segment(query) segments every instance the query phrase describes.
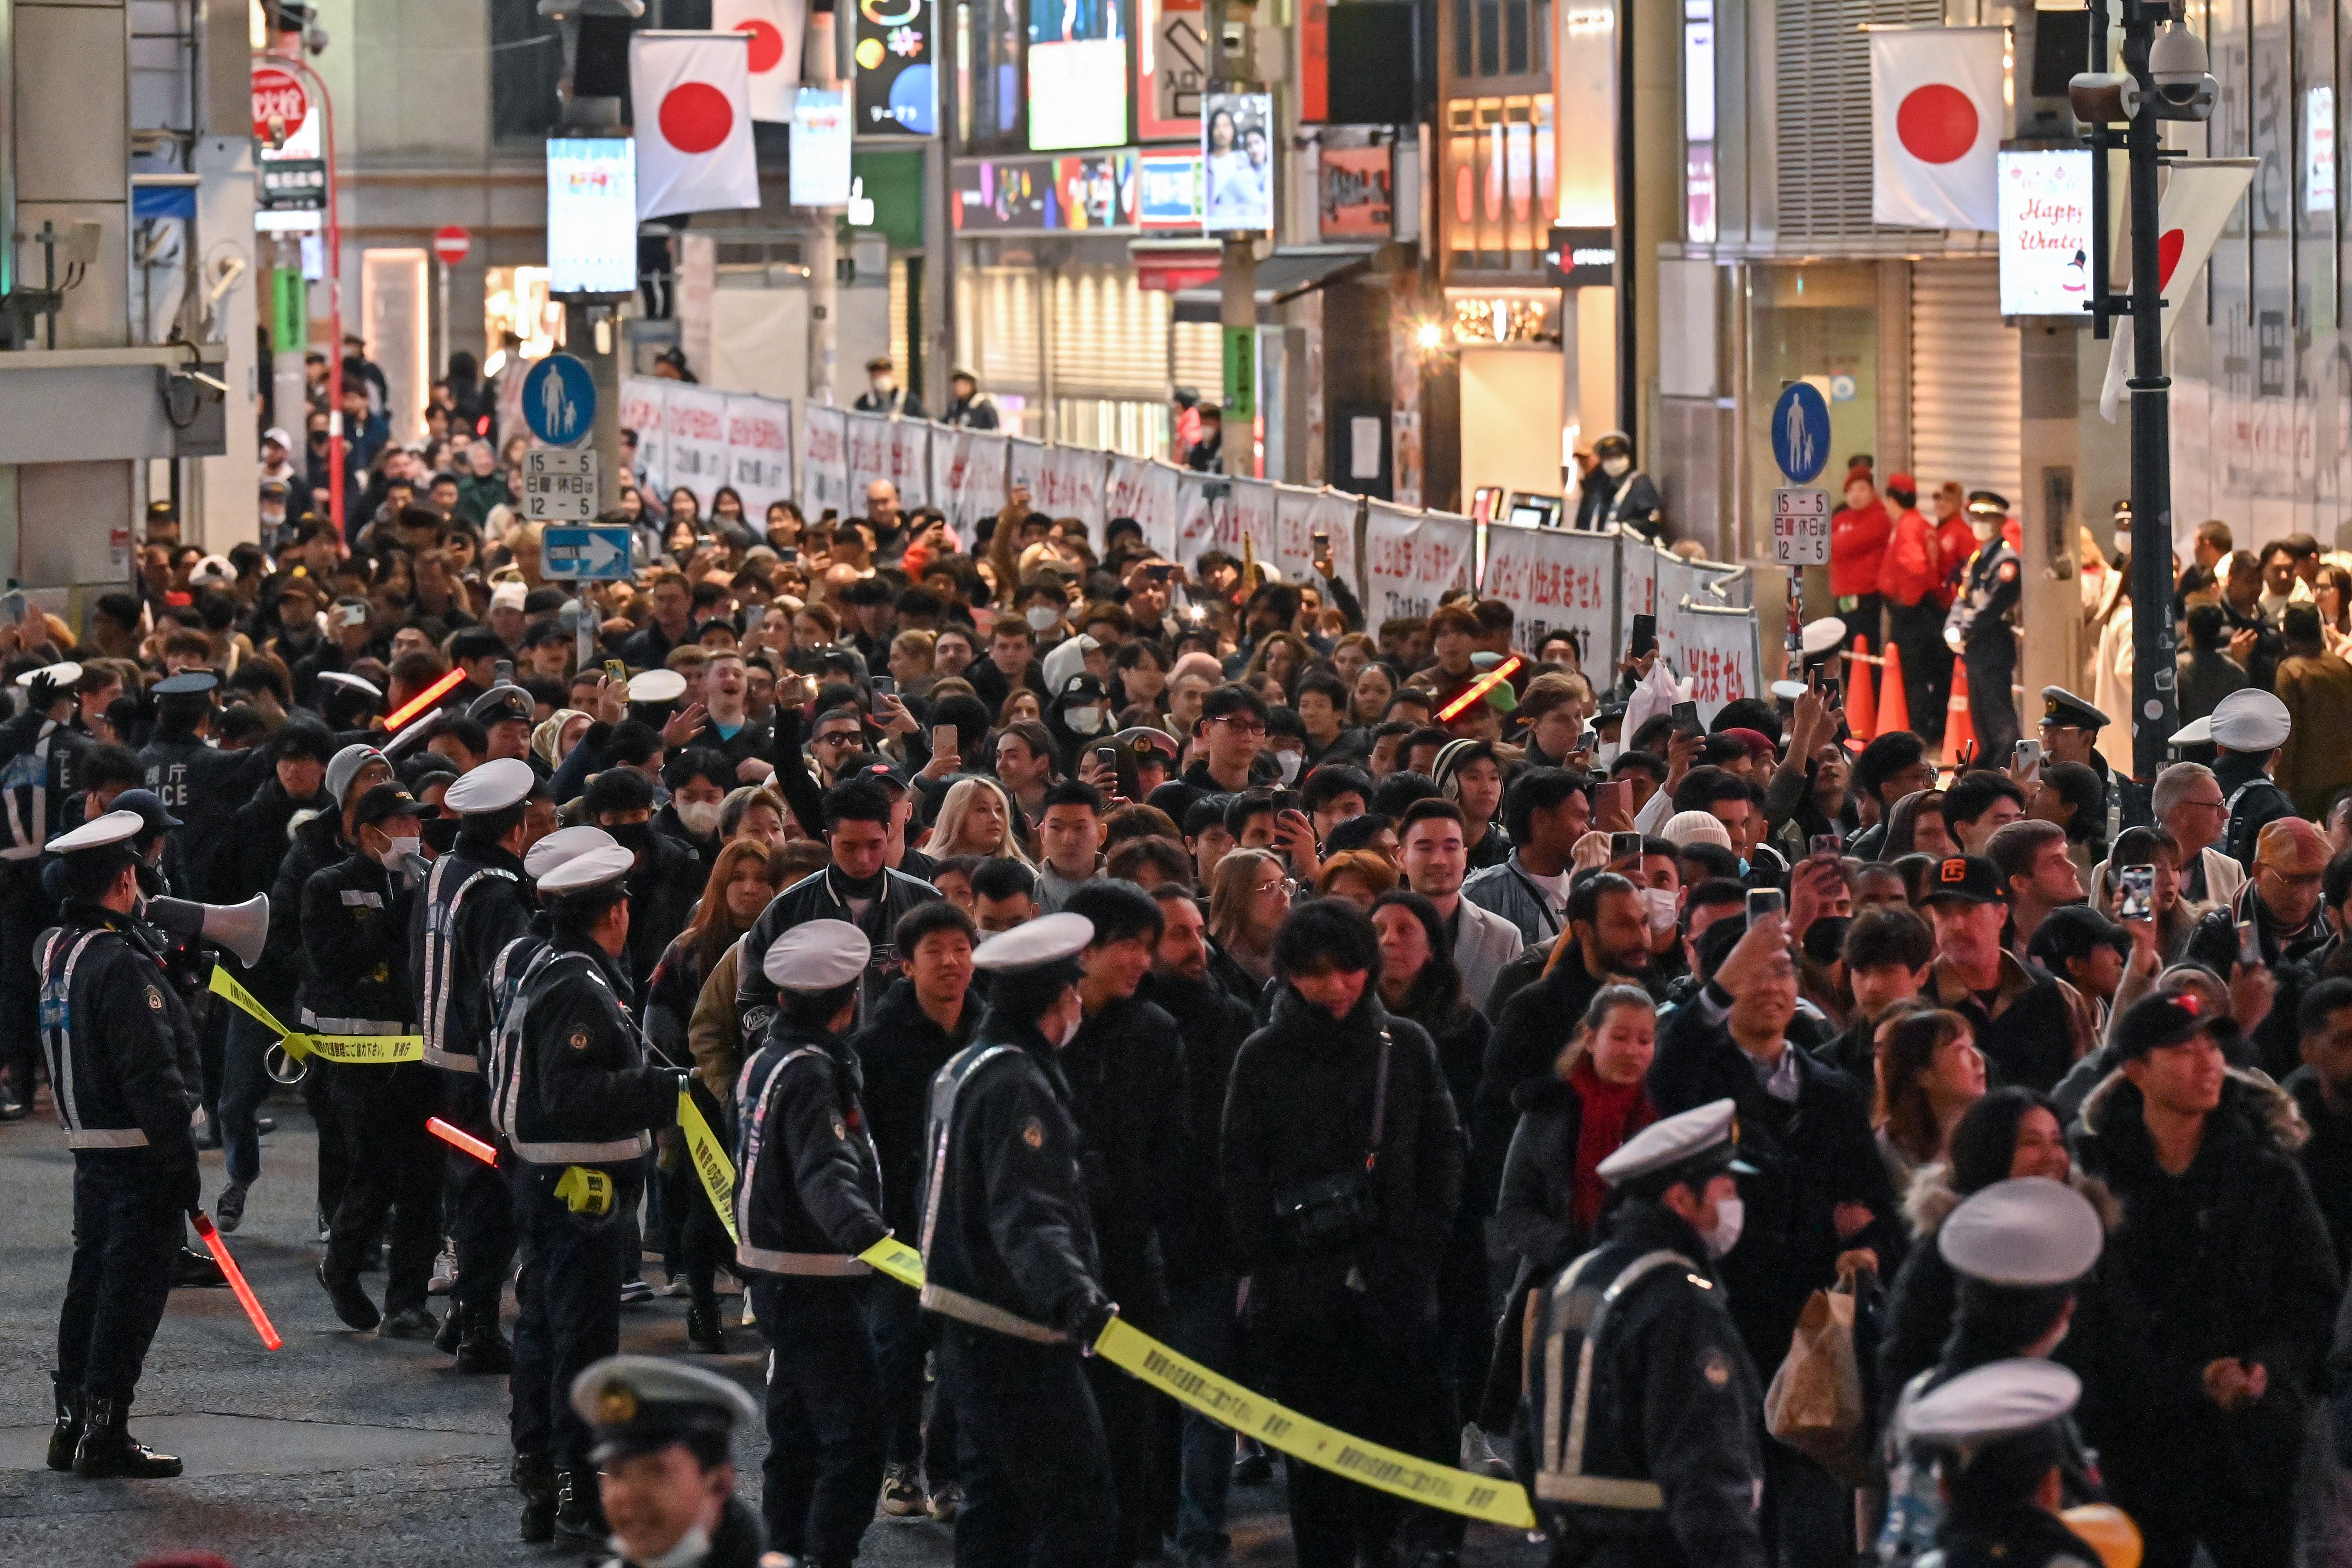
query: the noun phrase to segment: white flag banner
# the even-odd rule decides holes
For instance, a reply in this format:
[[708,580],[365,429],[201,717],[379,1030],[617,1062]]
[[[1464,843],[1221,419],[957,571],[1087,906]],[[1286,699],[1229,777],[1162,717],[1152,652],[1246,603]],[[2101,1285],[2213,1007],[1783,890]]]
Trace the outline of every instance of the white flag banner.
[[1612,531],[1601,536],[1611,540],[1617,549],[1620,578],[1620,622],[1630,631],[1631,617],[1635,614],[1656,615],[1657,595],[1657,563],[1662,553],[1645,539]]
[[1498,523],[1489,525],[1482,595],[1507,603],[1515,614],[1514,644],[1532,655],[1549,635],[1564,630],[1574,639],[1581,666],[1589,672],[1612,669],[1617,645],[1618,551],[1615,539],[1601,533]]
[[[2161,319],[2161,342],[2166,344],[2187,307],[2187,295],[2208,260],[2232,211],[2248,189],[2259,160],[2249,158],[2167,163],[2168,183],[2160,198],[2158,213],[2159,292],[2167,301]],[[2133,322],[2126,316],[2113,322],[2110,362],[2102,389],[2100,409],[2107,422],[2116,422],[2133,369]],[[2127,226],[2119,254],[2128,259],[2131,248]]]
[[804,0],[711,0],[711,25],[713,31],[740,33],[749,37],[749,98],[751,119],[789,125],[802,73],[802,41],[806,24]]
[[1703,635],[1697,624],[1701,616],[1729,608],[1752,623],[1753,613],[1736,608],[1721,590],[1723,584],[1738,581],[1742,569],[1727,563],[1688,560],[1647,545],[1654,559],[1658,645],[1662,656],[1682,676],[1696,681],[1700,673],[1689,661],[1696,656],[1686,653]]
[[1869,32],[1874,145],[1873,222],[1880,225],[1930,229],[1998,231],[1997,151],[2003,132],[2005,30],[2000,27],[1874,27]]
[[[666,486],[686,488],[695,492],[704,514],[709,514],[715,489],[728,482],[728,394],[681,382],[671,384],[665,395]],[[649,506],[648,515],[659,515]]]
[[[1676,647],[1667,656],[1672,668],[1684,678],[1689,700],[1697,704],[1702,722],[1711,723],[1717,711],[1728,701],[1759,696],[1762,689],[1759,668],[1758,625],[1754,612],[1725,607],[1692,607],[1674,616]],[[1660,617],[1662,651],[1667,632],[1667,617]]]
[[1102,546],[1105,521],[1106,455],[1098,450],[1059,446],[1045,447],[1039,459],[1037,477],[1031,487],[1035,509],[1057,520],[1075,518],[1085,523],[1090,542],[1098,549]]
[[934,426],[930,437],[930,503],[940,510],[961,539],[970,541],[979,521],[998,512],[1005,502],[1006,438],[1001,435],[952,426]]
[[1185,469],[1179,472],[1177,504],[1178,524],[1175,559],[1190,575],[1197,575],[1195,564],[1201,555],[1217,546],[1221,514],[1226,510],[1224,480]]
[[1470,586],[1475,529],[1469,520],[1451,514],[1419,512],[1375,500],[1367,507],[1365,621],[1375,631],[1383,620],[1431,615],[1441,595],[1452,588]]
[[910,510],[929,505],[929,442],[931,428],[925,421],[902,419],[887,422],[885,431],[886,475],[895,487],[903,510]]
[[767,510],[771,504],[793,499],[793,409],[791,402],[751,395],[726,395],[728,481],[739,493],[755,541],[763,538]]
[[1218,531],[1219,546],[1240,559],[1243,555],[1243,541],[1247,540],[1255,561],[1274,565],[1276,553],[1276,488],[1269,481],[1235,477],[1230,480],[1231,495]]
[[1008,437],[1008,500],[1013,489],[1025,488],[1029,493],[1029,505],[1033,510],[1045,510],[1039,503],[1042,488],[1042,471],[1046,449],[1043,442],[1018,437]]
[[1171,561],[1178,560],[1181,525],[1178,469],[1161,461],[1115,455],[1110,458],[1108,510],[1109,517],[1132,517],[1142,528],[1145,545],[1155,554]]
[[1358,498],[1327,489],[1317,490],[1279,484],[1276,488],[1276,517],[1275,562],[1286,581],[1297,584],[1320,584],[1319,574],[1314,570],[1316,535],[1319,532],[1327,537],[1336,578],[1352,584],[1355,579],[1354,522]]
[[802,509],[808,522],[817,522],[827,510],[839,513],[846,512],[848,493],[846,413],[839,408],[809,407],[803,417]]
[[667,388],[676,384],[662,377],[626,377],[622,382],[620,424],[624,429],[635,432],[638,481],[648,497],[663,495],[667,489],[664,423]]
[[639,32],[631,37],[630,81],[635,117],[635,135],[637,211],[640,220],[669,215],[759,206],[761,199],[751,131],[749,60],[752,39],[740,33]]
[[845,416],[847,478],[850,503],[844,515],[862,517],[869,485],[890,478],[889,422],[884,416],[850,411]]

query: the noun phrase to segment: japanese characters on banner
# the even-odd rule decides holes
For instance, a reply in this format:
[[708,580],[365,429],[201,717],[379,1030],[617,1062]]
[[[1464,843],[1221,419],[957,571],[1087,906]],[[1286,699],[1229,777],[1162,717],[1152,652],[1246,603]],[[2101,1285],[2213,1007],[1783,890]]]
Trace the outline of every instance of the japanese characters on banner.
[[1055,446],[1045,448],[1040,458],[1036,479],[1032,488],[1032,500],[1036,510],[1056,520],[1074,517],[1086,523],[1091,540],[1100,542],[1108,515],[1105,510],[1106,455],[1095,449]]
[[1357,497],[1328,489],[1314,490],[1284,485],[1276,486],[1276,546],[1273,560],[1286,581],[1294,583],[1316,582],[1314,537],[1318,531],[1327,535],[1336,578],[1352,584],[1356,578],[1354,523],[1358,505]]
[[1145,545],[1156,554],[1174,562],[1180,554],[1179,468],[1156,460],[1115,455],[1110,458],[1106,508],[1108,518],[1131,517],[1141,526]]
[[932,428],[926,421],[902,419],[887,423],[884,434],[886,451],[885,477],[893,483],[904,511],[929,505],[929,442]]
[[1225,509],[1226,482],[1221,478],[1186,470],[1178,475],[1176,561],[1191,574],[1200,555],[1218,545],[1217,534],[1220,516]]
[[728,482],[728,394],[677,382],[664,390],[665,478],[668,488],[684,487],[695,492],[707,514],[714,490]]
[[769,505],[793,498],[792,403],[752,395],[726,395],[727,480],[739,493],[756,538],[763,528]]
[[1489,527],[1482,595],[1507,603],[1516,616],[1515,642],[1533,655],[1550,633],[1565,629],[1575,640],[1581,665],[1587,671],[1612,668],[1621,637],[1617,628],[1618,541],[1607,534],[1496,523]]
[[863,514],[866,497],[872,483],[891,479],[889,443],[890,423],[885,416],[851,411],[845,416],[845,439],[848,494],[852,500],[844,514]]
[[1660,616],[1661,650],[1664,652],[1671,621],[1675,647],[1668,655],[1674,668],[1689,683],[1689,700],[1696,702],[1702,720],[1710,722],[1722,705],[1738,699],[1758,696],[1761,691],[1758,625],[1752,611],[1720,606],[1693,606],[1670,617]]
[[811,407],[805,410],[803,418],[804,441],[802,468],[802,509],[808,521],[818,521],[826,510],[845,513],[849,490],[847,458],[847,414],[837,408]]
[[1007,495],[1009,500],[1012,489],[1026,487],[1030,495],[1030,505],[1036,510],[1044,510],[1038,503],[1043,485],[1042,475],[1045,448],[1044,443],[1020,437],[1011,437],[1007,438],[1008,449]]
[[993,515],[1003,506],[1006,496],[1006,438],[999,434],[943,426],[932,427],[929,452],[930,503],[940,510],[961,539],[970,542],[978,521]]
[[647,377],[629,377],[623,380],[619,420],[622,429],[635,432],[640,482],[649,495],[660,496],[667,490],[663,426],[665,404],[663,380]]
[[1231,493],[1217,531],[1218,546],[1239,559],[1243,557],[1243,541],[1246,539],[1256,560],[1272,563],[1276,554],[1276,487],[1266,481],[1240,478],[1230,479]]
[[1375,500],[1368,506],[1364,568],[1366,623],[1372,630],[1391,618],[1429,616],[1447,589],[1470,586],[1475,531],[1469,520],[1449,514],[1419,512]]

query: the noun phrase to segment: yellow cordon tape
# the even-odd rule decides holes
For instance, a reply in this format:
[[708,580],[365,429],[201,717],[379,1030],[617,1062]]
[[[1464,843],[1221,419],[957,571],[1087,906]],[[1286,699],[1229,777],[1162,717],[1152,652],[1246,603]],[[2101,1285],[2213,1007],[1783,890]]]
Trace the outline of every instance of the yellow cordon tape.
[[677,1122],[688,1146],[689,1157],[707,1194],[731,1240],[740,1246],[734,1210],[735,1173],[730,1159],[688,1091],[681,1088],[678,1100]]
[[[1149,1385],[1276,1450],[1362,1484],[1423,1504],[1514,1529],[1532,1530],[1538,1521],[1520,1485],[1446,1467],[1357,1438],[1307,1417],[1202,1366],[1115,1317],[1093,1346],[1094,1352]],[[862,1259],[909,1287],[920,1288],[924,1280],[922,1259],[916,1249],[891,1237],[861,1253]]]
[[331,1061],[354,1065],[380,1065],[423,1060],[424,1046],[422,1035],[365,1036],[309,1034],[288,1029],[220,965],[215,963],[207,987],[251,1016],[266,1029],[278,1036],[289,1054],[299,1059],[314,1054]]

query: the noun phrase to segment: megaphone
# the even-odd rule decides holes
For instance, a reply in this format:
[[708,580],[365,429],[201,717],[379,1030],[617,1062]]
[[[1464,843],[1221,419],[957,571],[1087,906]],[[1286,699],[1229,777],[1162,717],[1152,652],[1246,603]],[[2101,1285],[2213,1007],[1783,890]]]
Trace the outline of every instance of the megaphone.
[[257,894],[240,905],[221,906],[168,898],[152,898],[144,901],[144,919],[160,929],[190,941],[201,940],[229,950],[245,967],[251,967],[262,956],[268,930],[269,902],[267,894]]

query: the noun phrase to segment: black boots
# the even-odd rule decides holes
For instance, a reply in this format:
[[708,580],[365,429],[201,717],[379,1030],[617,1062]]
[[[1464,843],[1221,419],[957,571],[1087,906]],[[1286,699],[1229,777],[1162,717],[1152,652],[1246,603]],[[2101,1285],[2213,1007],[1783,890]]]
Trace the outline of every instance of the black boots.
[[183,1462],[176,1457],[157,1453],[131,1438],[123,1426],[127,1411],[125,1402],[101,1397],[89,1398],[84,1429],[71,1465],[75,1474],[85,1479],[168,1479],[182,1475]]
[[512,1370],[512,1352],[510,1344],[498,1331],[494,1323],[477,1323],[465,1330],[456,1354],[456,1371],[467,1374],[505,1374]]
[[595,1470],[584,1468],[554,1471],[556,1506],[552,1530],[559,1540],[572,1543],[602,1547],[610,1531],[602,1509]]
[[381,1312],[354,1279],[338,1279],[330,1276],[326,1263],[322,1261],[316,1268],[316,1277],[328,1293],[337,1316],[347,1328],[363,1332],[375,1331],[381,1322]]
[[544,1543],[552,1541],[558,1505],[555,1473],[548,1457],[539,1455],[518,1455],[512,1464],[509,1479],[525,1498],[520,1523],[520,1539],[526,1543]]
[[690,1306],[687,1316],[686,1332],[690,1348],[700,1352],[717,1355],[727,1354],[727,1347],[715,1298],[707,1308],[699,1300]]
[[85,1426],[85,1397],[79,1389],[69,1389],[53,1373],[56,1422],[49,1442],[47,1458],[47,1468],[54,1471],[70,1471],[74,1468],[75,1458]]

